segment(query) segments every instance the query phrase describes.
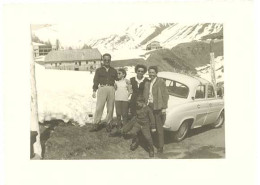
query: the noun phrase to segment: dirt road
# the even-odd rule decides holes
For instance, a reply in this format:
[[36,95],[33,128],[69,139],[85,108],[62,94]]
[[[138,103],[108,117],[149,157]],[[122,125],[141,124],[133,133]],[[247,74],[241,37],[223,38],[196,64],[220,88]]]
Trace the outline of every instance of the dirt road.
[[161,157],[168,158],[221,158],[225,158],[225,133],[224,126],[221,126],[223,127],[217,129],[213,129],[209,127],[204,127],[192,130],[190,132],[187,138],[182,141],[178,143],[170,140],[167,144],[167,139],[166,142],[164,156]]
[[[145,145],[144,141],[135,151],[130,151],[129,146],[131,143],[131,139],[127,139],[122,137],[109,137],[107,132],[103,128],[101,131],[93,133],[87,132],[92,125],[87,125],[83,127],[79,127],[71,125],[68,125],[58,121],[54,121],[49,125],[55,125],[48,128],[41,127],[42,134],[41,136],[44,159],[149,159],[148,153],[145,149]],[[155,155],[155,158],[168,159],[177,159],[216,158],[225,158],[225,134],[224,127],[217,129],[212,129],[209,127],[200,128],[191,131],[186,139],[178,143],[173,140],[171,132],[165,132],[165,141],[164,154],[160,155]]]

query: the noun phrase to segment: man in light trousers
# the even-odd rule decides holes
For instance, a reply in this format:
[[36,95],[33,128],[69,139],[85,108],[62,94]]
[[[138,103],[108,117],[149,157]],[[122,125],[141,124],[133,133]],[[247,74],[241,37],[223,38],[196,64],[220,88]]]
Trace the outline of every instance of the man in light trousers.
[[101,119],[103,112],[105,104],[106,104],[107,110],[107,115],[105,121],[107,126],[106,127],[108,132],[112,131],[111,130],[111,123],[113,116],[114,105],[115,99],[115,90],[114,83],[115,85],[115,80],[117,80],[117,70],[110,66],[111,59],[111,55],[107,53],[103,55],[103,66],[102,66],[96,70],[93,82],[94,82],[93,89],[93,93],[91,97],[96,98],[97,96],[96,109],[94,117],[94,125],[90,130],[90,132],[94,132],[99,131],[102,127],[100,123],[101,123]]

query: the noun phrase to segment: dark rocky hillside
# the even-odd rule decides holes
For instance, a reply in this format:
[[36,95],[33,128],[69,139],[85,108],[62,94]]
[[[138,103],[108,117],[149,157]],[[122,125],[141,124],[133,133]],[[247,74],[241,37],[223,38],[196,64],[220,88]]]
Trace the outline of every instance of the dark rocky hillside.
[[182,70],[196,72],[195,68],[191,65],[185,61],[178,57],[169,49],[159,49],[161,50],[157,50],[149,52],[150,56],[148,57],[146,61],[143,59],[134,59],[111,61],[111,66],[115,67],[134,66],[137,64],[143,64],[147,66],[152,66],[154,65],[159,67],[159,71],[175,71]]
[[147,63],[150,65],[155,65],[159,66],[159,69],[163,71],[169,71],[180,70],[191,71],[195,72],[195,68],[184,60],[173,53],[171,50],[167,49],[159,49],[161,50],[157,50],[150,52],[151,56],[147,59]]
[[134,66],[138,64],[142,64],[147,65],[147,63],[144,59],[140,58],[135,58],[137,59],[132,59],[118,60],[112,61],[111,64],[112,67],[121,67],[130,66]]
[[[203,66],[210,63],[210,44],[203,41],[193,41],[195,42],[183,43],[178,45],[172,48],[171,50],[173,53],[175,55],[183,60],[189,65],[195,67],[193,68]],[[220,40],[215,42],[214,41],[212,49],[214,53],[215,57],[222,56],[223,56],[223,40]]]
[[[146,61],[143,59],[136,59],[120,60],[114,61],[110,64],[114,67],[134,66],[137,64],[143,64],[149,66],[154,65],[158,66],[160,71],[175,71],[182,70],[196,72],[195,68],[197,67],[204,66],[210,63],[210,43],[203,41],[193,41],[195,42],[183,43],[176,46],[171,49],[162,49],[156,50],[149,52],[150,56],[148,57]],[[223,40],[214,41],[212,49],[216,57],[223,56]]]

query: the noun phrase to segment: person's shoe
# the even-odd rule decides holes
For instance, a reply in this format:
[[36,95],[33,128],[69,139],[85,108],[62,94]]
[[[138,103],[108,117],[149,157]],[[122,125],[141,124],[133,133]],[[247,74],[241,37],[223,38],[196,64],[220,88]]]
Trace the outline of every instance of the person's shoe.
[[116,128],[119,130],[124,126],[120,123],[116,125]]
[[100,125],[98,124],[94,124],[93,127],[88,131],[91,132],[96,132],[100,130]]
[[154,150],[153,146],[151,147],[149,147],[149,157],[154,157]]
[[112,128],[112,127],[111,123],[108,123],[106,127],[106,131],[109,132],[111,132]]
[[157,150],[158,155],[159,154],[162,154],[163,152],[163,147],[159,147]]
[[138,148],[139,144],[136,140],[135,142],[133,142],[130,146],[130,150],[134,151]]
[[109,135],[109,137],[120,137],[122,135],[120,129],[115,129],[111,131]]

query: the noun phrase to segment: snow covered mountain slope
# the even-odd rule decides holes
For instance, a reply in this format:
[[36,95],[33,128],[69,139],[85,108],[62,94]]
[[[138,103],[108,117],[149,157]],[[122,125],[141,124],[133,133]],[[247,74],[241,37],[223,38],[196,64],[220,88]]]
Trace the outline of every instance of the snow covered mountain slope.
[[223,25],[215,23],[193,24],[190,25],[177,23],[171,23],[166,24],[132,24],[121,33],[111,35],[108,37],[97,39],[93,39],[88,41],[88,45],[96,48],[100,48],[112,50],[127,49],[136,49],[140,48],[145,49],[147,44],[153,41],[159,41],[162,47],[170,49],[180,43],[193,41],[196,40],[200,40],[205,39],[209,35],[215,34],[223,32]]
[[113,34],[108,37],[103,38],[95,40],[95,39],[89,41],[88,44],[93,47],[101,48],[105,48],[110,50],[129,49],[136,49],[145,44],[152,39],[153,39],[161,33],[164,29],[168,28],[171,24],[160,24],[156,25],[152,24],[135,24],[133,23],[122,32],[123,33]]

